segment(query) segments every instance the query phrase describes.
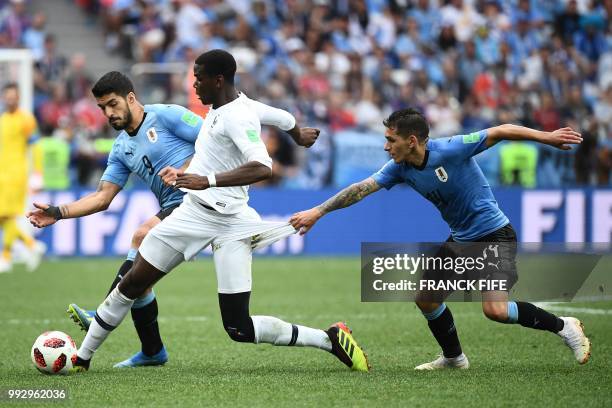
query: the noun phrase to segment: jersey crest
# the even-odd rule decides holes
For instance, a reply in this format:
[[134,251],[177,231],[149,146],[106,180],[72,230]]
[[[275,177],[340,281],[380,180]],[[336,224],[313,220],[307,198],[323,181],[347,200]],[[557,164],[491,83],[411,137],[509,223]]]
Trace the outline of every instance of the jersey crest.
[[152,143],[156,143],[158,139],[158,136],[156,131],[155,128],[152,127],[147,130],[147,136],[148,140]]
[[440,166],[435,169],[435,173],[438,178],[441,182],[447,182],[448,178],[448,175],[444,167]]

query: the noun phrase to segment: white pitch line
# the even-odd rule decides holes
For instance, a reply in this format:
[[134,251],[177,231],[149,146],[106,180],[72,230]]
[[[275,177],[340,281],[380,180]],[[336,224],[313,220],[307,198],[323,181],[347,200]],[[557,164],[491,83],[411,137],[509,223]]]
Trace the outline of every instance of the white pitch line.
[[[279,318],[288,321],[317,320],[330,320],[347,319],[348,321],[361,320],[378,320],[382,318],[402,318],[406,317],[402,313],[398,312],[397,314],[379,313],[359,313],[342,316],[329,314],[313,315],[300,314],[288,315],[275,315]],[[0,320],[0,326],[5,325],[44,325],[64,323],[70,320],[67,316],[66,318],[42,319],[14,319]],[[205,316],[182,316],[180,317],[159,317],[158,320],[161,323],[176,321],[199,322],[205,322],[211,319]],[[458,317],[479,317],[483,315],[478,312],[459,312],[453,314]],[[415,316],[420,316],[420,313],[414,310]]]
[[[534,302],[535,305],[550,311],[572,313],[580,313],[596,315],[612,315],[612,309],[600,309],[569,306],[563,303],[545,302]],[[67,322],[69,318],[55,319],[16,319],[12,319],[0,320],[0,326],[5,325],[47,325]],[[383,318],[388,318],[401,317],[401,313],[390,315],[386,313],[358,313],[341,317],[351,320],[377,320]],[[287,321],[310,320],[315,319],[319,320],[324,319],[332,320],[340,318],[338,316],[328,315],[307,315],[297,314],[289,316],[280,315],[276,316]],[[162,323],[174,321],[201,322],[205,322],[211,319],[205,316],[182,316],[180,317],[159,317],[158,321]],[[475,317],[480,317],[483,315],[478,312],[458,312],[453,314],[458,318]],[[415,309],[414,313],[417,313]]]
[[580,307],[564,306],[558,303],[542,302],[534,303],[537,306],[542,308],[546,310],[559,312],[576,313],[580,313],[596,315],[612,315],[612,310],[608,309],[601,309]]
[[[14,319],[0,320],[0,326],[5,325],[44,325],[60,323],[64,323],[70,320],[69,318],[65,318],[61,319]],[[200,322],[209,320],[206,316],[184,316],[182,317],[163,317],[157,318],[159,322],[177,321]]]

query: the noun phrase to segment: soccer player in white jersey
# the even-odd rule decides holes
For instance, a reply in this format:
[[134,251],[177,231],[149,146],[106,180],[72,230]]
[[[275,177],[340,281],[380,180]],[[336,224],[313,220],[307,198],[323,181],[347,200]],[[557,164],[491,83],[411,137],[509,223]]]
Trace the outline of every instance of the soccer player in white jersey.
[[213,256],[217,278],[219,302],[223,324],[230,338],[238,342],[267,343],[282,346],[307,346],[328,350],[353,370],[369,371],[367,358],[352,336],[347,326],[338,322],[325,331],[289,323],[271,316],[249,316],[249,302],[251,287],[252,248],[269,244],[296,231],[287,223],[263,222],[255,210],[247,206],[249,185],[270,177],[272,162],[260,137],[260,121],[255,112],[233,87],[236,63],[232,55],[222,50],[211,50],[199,56],[194,67],[196,93],[203,104],[212,104],[212,108],[205,119],[195,144],[195,154],[185,171],[169,168],[163,172],[164,180],[187,192],[181,205],[147,234],[140,247],[133,266],[99,307],[79,351],[74,372],[88,370],[93,355],[113,329],[119,325],[136,299],[183,261],[189,259],[209,245],[213,246]]
[[[182,201],[185,193],[163,183],[158,171],[170,166],[183,166],[194,154],[194,144],[200,131],[203,119],[179,105],[142,104],[138,101],[131,80],[121,72],[111,71],[102,76],[92,88],[93,95],[113,128],[120,131],[114,143],[107,167],[100,181],[97,191],[87,195],[77,201],[56,206],[34,202],[36,209],[28,214],[31,222],[38,227],[46,227],[63,218],[77,218],[105,210],[124,185],[130,174],[135,174],[145,181],[158,200],[161,210],[138,227],[132,238],[132,246],[125,260],[118,270],[107,294],[113,290],[132,265],[140,244],[150,229],[174,211]],[[162,365],[168,361],[168,355],[161,338],[157,319],[158,309],[155,293],[149,290],[132,305],[131,315],[141,344],[141,350],[125,360],[115,365],[116,368]],[[289,133],[298,145],[309,147],[316,141],[319,130],[312,128],[300,128],[290,113],[248,98],[242,93],[239,97],[253,108],[263,124],[275,126]],[[74,303],[68,306],[69,316],[86,331],[94,317],[95,311],[84,310]]]

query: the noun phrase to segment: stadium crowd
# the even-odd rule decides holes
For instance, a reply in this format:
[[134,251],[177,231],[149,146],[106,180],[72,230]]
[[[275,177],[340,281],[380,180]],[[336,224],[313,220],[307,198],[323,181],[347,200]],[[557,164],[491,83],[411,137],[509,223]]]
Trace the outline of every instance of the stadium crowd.
[[[612,160],[612,0],[565,0],[553,1],[519,0],[286,0],[75,0],[90,20],[103,27],[106,51],[120,54],[129,62],[178,63],[185,65],[186,73],[151,76],[146,90],[162,85],[161,101],[189,104],[189,66],[202,49],[223,48],[233,52],[239,64],[239,86],[246,94],[296,114],[301,123],[323,128],[321,140],[309,151],[296,148],[285,134],[267,129],[266,140],[277,167],[275,181],[278,185],[317,188],[333,182],[335,149],[334,138],[343,131],[354,130],[365,133],[383,134],[382,118],[401,106],[417,106],[430,120],[432,138],[466,133],[507,121],[549,131],[567,125],[581,130],[585,141],[573,154],[517,143],[507,143],[485,152],[478,160],[492,184],[550,187],[573,185],[609,185]],[[59,135],[71,145],[71,159],[81,184],[91,183],[93,169],[103,167],[112,134],[88,94],[92,79],[82,55],[62,56],[42,14],[29,14],[24,0],[0,0],[0,46],[5,47],[29,47],[35,55],[35,110],[42,134]]]

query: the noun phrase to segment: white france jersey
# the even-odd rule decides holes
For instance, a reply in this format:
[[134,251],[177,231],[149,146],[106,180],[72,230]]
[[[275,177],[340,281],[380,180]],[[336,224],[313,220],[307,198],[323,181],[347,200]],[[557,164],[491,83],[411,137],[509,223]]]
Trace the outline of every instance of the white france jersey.
[[250,107],[255,110],[260,119],[261,124],[270,126],[274,126],[284,131],[288,131],[294,128],[296,124],[296,120],[294,116],[288,112],[281,109],[275,108],[252,99],[248,98],[244,93],[240,93],[238,98],[245,100]]
[[[231,171],[251,161],[257,161],[272,169],[272,161],[260,136],[261,130],[261,124],[258,114],[251,104],[252,100],[245,97],[240,97],[216,109],[211,109],[206,116],[195,144],[195,153],[188,168],[184,172],[197,174],[203,176]],[[235,214],[244,209],[248,201],[248,186],[236,186],[232,187],[211,188],[204,190],[196,190],[182,189],[198,200],[212,207],[220,213],[225,214]]]

